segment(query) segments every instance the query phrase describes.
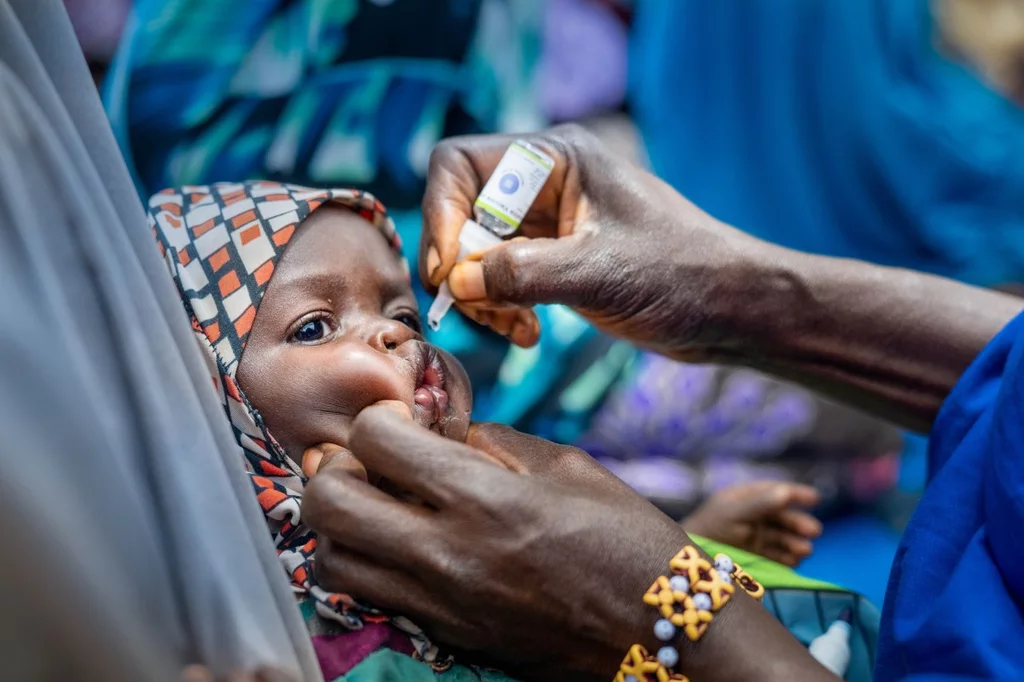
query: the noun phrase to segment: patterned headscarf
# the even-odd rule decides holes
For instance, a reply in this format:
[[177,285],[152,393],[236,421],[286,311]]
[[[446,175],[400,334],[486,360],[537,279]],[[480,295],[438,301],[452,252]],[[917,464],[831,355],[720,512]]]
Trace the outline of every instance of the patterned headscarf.
[[[286,455],[235,381],[236,370],[260,304],[278,261],[303,221],[320,206],[329,201],[350,209],[377,227],[400,258],[401,243],[382,204],[368,193],[343,189],[320,190],[273,182],[260,181],[202,186],[188,186],[160,191],[149,199],[150,223],[204,353],[216,388],[243,453],[252,485],[274,539],[275,546],[296,593],[313,599],[318,613],[351,629],[361,628],[364,622],[380,622],[386,618],[344,595],[325,591],[316,585],[312,567],[317,537],[301,520],[301,498],[305,479],[299,466]],[[402,618],[395,623],[410,633],[418,651],[429,661],[436,653],[419,630]]]

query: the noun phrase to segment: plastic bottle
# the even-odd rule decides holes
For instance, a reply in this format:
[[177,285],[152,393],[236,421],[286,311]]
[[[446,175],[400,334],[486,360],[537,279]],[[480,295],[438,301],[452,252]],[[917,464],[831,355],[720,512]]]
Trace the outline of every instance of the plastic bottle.
[[839,618],[830,625],[826,632],[814,639],[809,646],[809,651],[814,658],[832,673],[843,679],[849,666],[851,656],[850,643],[852,616],[852,609],[846,609],[840,613]]

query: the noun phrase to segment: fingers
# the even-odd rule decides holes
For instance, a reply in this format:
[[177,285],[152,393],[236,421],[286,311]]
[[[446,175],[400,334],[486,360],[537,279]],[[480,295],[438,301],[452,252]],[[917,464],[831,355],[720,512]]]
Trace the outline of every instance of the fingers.
[[773,560],[791,567],[797,565],[802,560],[811,554],[813,550],[813,546],[811,542],[790,532],[769,526],[762,526],[758,531],[758,537],[755,543],[757,547],[756,552]]
[[[473,217],[473,203],[512,141],[521,136],[483,135],[450,138],[437,145],[431,156],[422,207],[424,226],[420,247],[419,265],[424,284],[430,291],[434,291],[448,275],[458,256],[458,234],[465,220]],[[578,153],[571,151],[581,147],[594,147],[596,140],[577,126],[560,126],[544,134],[525,136],[526,140],[544,150],[555,162],[555,166],[534,202],[520,229],[528,236],[553,237],[568,234],[574,224],[581,193],[579,185]]]
[[406,566],[396,566],[382,565],[359,551],[348,548],[344,549],[333,546],[327,551],[318,548],[314,566],[317,582],[323,588],[330,591],[344,593],[373,604],[377,608],[398,610],[411,615],[410,603],[421,588]]
[[811,507],[818,503],[819,495],[813,487],[794,483],[773,481],[759,481],[737,486],[727,491],[731,497],[737,499],[745,517],[749,519],[763,518],[794,506]]
[[458,258],[458,234],[465,220],[473,218],[473,203],[511,141],[513,136],[468,136],[449,139],[437,145],[431,155],[422,209],[424,224],[419,263],[424,285],[433,291],[444,279]]
[[823,528],[821,522],[811,514],[797,509],[786,509],[779,512],[772,518],[772,522],[779,527],[801,537],[812,539],[819,537]]
[[302,509],[303,520],[321,536],[341,546],[361,548],[388,564],[398,564],[412,560],[412,553],[419,539],[426,536],[431,511],[423,507],[406,504],[365,482],[353,477],[339,467],[328,468],[322,470],[307,483],[304,493]]
[[540,335],[540,324],[535,312],[531,309],[525,308],[506,308],[492,309],[485,306],[473,304],[461,304],[457,307],[465,315],[479,324],[490,327],[494,331],[504,336],[517,346],[528,348],[536,345]]
[[473,448],[444,438],[381,406],[373,406],[362,411],[353,422],[349,446],[353,453],[366,467],[437,508],[443,508],[456,503],[471,501],[476,491],[500,484],[495,479],[507,474],[484,459]]
[[812,508],[818,505],[820,501],[820,495],[816,489],[810,486],[796,483],[787,483],[783,484],[778,484],[778,488],[775,493],[777,497],[777,501],[780,506],[797,506],[807,508]]
[[461,262],[452,269],[448,279],[453,296],[462,303],[512,304],[524,307],[540,303],[560,303],[572,305],[581,301],[581,292],[591,291],[587,277],[593,270],[583,266],[587,261],[585,250],[587,237],[581,233],[557,239],[518,240],[497,246]]
[[305,451],[301,463],[303,473],[307,478],[311,478],[320,471],[329,467],[336,468],[353,477],[365,481],[369,481],[366,469],[354,456],[350,451],[336,444],[325,443]]

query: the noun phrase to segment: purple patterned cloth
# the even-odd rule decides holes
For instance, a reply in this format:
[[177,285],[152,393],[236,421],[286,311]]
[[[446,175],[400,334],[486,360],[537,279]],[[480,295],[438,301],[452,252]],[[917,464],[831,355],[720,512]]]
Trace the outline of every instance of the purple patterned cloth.
[[389,649],[411,656],[415,652],[407,636],[390,625],[385,623],[368,624],[359,630],[330,635],[313,635],[312,640],[321,668],[325,680],[337,680],[376,651],[383,649]]
[[896,484],[900,438],[895,428],[824,400],[799,387],[748,370],[678,363],[653,354],[642,354],[634,374],[614,390],[595,415],[585,436],[577,443],[645,496],[683,509],[690,508],[715,491],[740,483],[767,479],[805,482],[818,488],[826,505],[840,500],[867,503]]
[[88,62],[107,62],[113,57],[121,36],[131,4],[131,0],[63,0],[83,52]]
[[594,0],[548,0],[545,7],[543,47],[537,78],[541,111],[549,120],[558,121],[577,119],[618,108],[624,102],[627,81],[628,32],[625,23],[607,3]]

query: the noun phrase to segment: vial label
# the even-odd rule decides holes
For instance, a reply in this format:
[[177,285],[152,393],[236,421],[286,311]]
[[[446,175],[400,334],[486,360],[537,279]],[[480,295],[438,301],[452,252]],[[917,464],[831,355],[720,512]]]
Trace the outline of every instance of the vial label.
[[538,148],[518,139],[509,146],[475,202],[477,221],[499,236],[508,236],[518,228],[554,167],[554,161]]

